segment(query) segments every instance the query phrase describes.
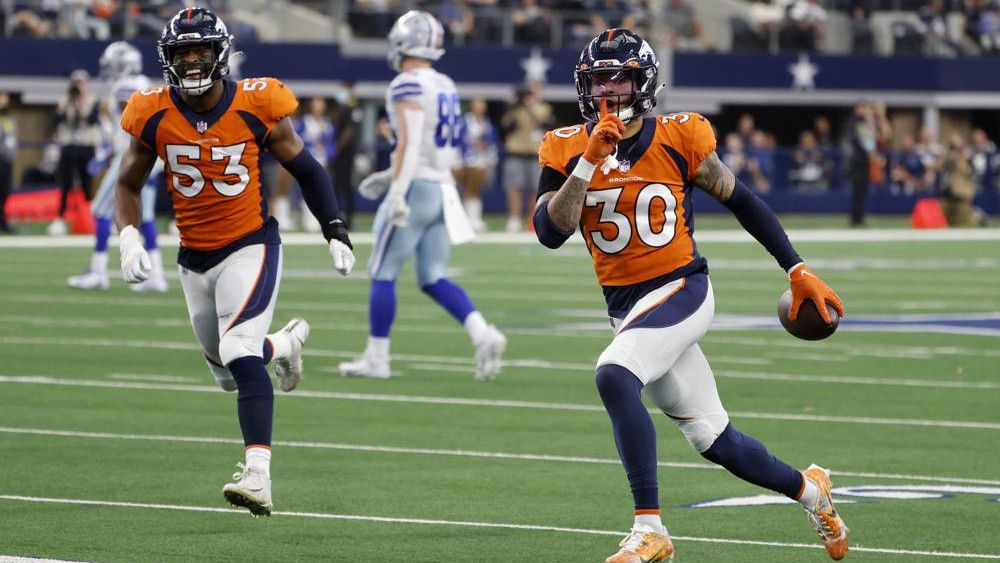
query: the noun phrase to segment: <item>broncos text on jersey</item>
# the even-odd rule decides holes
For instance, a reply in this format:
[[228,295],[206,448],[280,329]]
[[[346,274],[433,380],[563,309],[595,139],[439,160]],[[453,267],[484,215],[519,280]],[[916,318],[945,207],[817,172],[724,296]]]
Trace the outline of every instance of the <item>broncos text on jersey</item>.
[[[693,237],[691,181],[702,162],[716,147],[715,135],[708,119],[696,113],[673,113],[660,116],[644,118],[642,128],[636,136],[621,143],[617,157],[621,165],[605,175],[598,167],[590,183],[581,217],[580,228],[592,257],[599,282],[604,287],[628,286],[671,274],[684,272],[705,262],[698,254]],[[539,164],[568,176],[585,150],[593,123],[558,128],[547,133],[539,149]]]
[[280,120],[294,112],[298,103],[290,89],[275,78],[248,78],[237,82],[225,80],[222,100],[208,113],[197,113],[186,105],[174,88],[160,86],[138,91],[131,96],[122,116],[121,127],[157,154],[165,163],[168,190],[172,198],[182,247],[202,251],[217,250],[263,227],[268,214],[261,188],[260,155],[270,131]]

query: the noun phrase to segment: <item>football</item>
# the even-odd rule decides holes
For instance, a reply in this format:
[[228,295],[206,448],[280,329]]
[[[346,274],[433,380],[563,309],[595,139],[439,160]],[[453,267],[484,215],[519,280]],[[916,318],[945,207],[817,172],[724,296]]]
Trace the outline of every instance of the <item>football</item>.
[[840,317],[833,307],[827,304],[827,309],[833,323],[828,325],[821,317],[817,308],[812,300],[806,300],[800,307],[798,316],[795,321],[790,320],[788,316],[792,301],[792,294],[790,290],[786,290],[779,299],[778,308],[778,316],[782,325],[791,335],[804,340],[821,340],[827,338],[835,332],[839,323]]

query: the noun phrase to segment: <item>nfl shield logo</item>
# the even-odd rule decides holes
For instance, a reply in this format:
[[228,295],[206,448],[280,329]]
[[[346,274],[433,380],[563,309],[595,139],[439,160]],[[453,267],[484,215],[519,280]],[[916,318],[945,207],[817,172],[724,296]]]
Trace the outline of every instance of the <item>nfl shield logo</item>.
[[208,127],[206,122],[203,121],[199,121],[196,126],[197,131],[201,134],[203,134],[206,132]]
[[631,167],[631,163],[627,160],[621,160],[618,168],[621,173],[628,173]]

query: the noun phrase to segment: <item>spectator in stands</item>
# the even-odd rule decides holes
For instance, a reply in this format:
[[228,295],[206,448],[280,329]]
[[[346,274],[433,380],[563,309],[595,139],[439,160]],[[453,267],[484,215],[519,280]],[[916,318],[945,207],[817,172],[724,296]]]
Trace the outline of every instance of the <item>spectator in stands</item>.
[[723,150],[721,156],[722,161],[731,169],[737,178],[756,191],[763,193],[769,192],[769,182],[762,172],[757,160],[749,155],[745,148],[741,137],[735,133],[728,133],[725,138]]
[[360,129],[363,113],[354,90],[354,81],[344,80],[336,94],[333,120],[337,136],[332,164],[334,186],[345,225],[350,229],[355,208],[353,181],[355,163],[360,141]]
[[939,176],[943,157],[944,157],[945,149],[937,140],[935,136],[927,126],[921,128],[920,133],[920,141],[916,148],[918,154],[924,167],[924,184],[928,191],[932,191],[938,187]]
[[50,224],[48,230],[49,234],[57,235],[66,234],[67,226],[63,219],[67,206],[67,198],[74,185],[74,180],[78,179],[85,198],[89,201],[92,196],[91,178],[87,165],[95,155],[95,150],[101,139],[100,121],[100,108],[97,99],[87,92],[87,81],[89,77],[85,70],[77,70],[72,73],[68,92],[58,104],[56,119],[56,140],[60,147],[59,174],[61,193],[60,204],[57,218]]
[[878,170],[878,159],[879,129],[875,112],[871,104],[864,102],[860,102],[855,106],[853,116],[850,123],[849,134],[851,149],[851,156],[848,163],[848,171],[852,192],[850,223],[851,227],[860,227],[865,225],[866,210],[868,194],[872,180],[879,175]]
[[538,178],[537,152],[545,130],[552,120],[552,107],[543,101],[538,86],[530,86],[517,91],[515,102],[507,110],[501,121],[501,128],[505,135],[505,143],[504,184],[507,195],[507,206],[508,216],[506,228],[507,232],[516,232],[521,229],[522,217],[527,217],[527,224],[531,224],[530,214],[533,210]]
[[462,144],[462,167],[457,174],[458,184],[463,190],[464,205],[474,229],[478,232],[486,232],[486,225],[483,220],[481,192],[489,182],[498,157],[498,134],[487,114],[487,104],[484,98],[476,98],[471,101],[469,111],[464,118]]
[[775,167],[774,157],[775,143],[773,136],[761,130],[755,130],[751,136],[751,140],[747,152],[751,162],[751,169],[754,174],[754,188],[761,193],[769,192],[774,177]]
[[929,4],[919,9],[919,18],[924,27],[922,30],[929,41],[930,54],[941,56],[953,56],[956,52],[956,46],[951,36],[947,20],[947,11],[944,0],[932,0]]
[[13,164],[18,145],[17,136],[17,124],[10,112],[10,100],[7,92],[0,91],[0,233],[11,233],[12,229],[7,222],[4,210],[6,201],[13,188]]
[[892,155],[892,163],[890,171],[890,189],[893,194],[911,195],[928,190],[925,180],[926,169],[922,158],[917,149],[916,141],[912,135],[905,134],[901,136],[898,148]]
[[800,134],[799,143],[793,155],[790,177],[794,188],[798,191],[806,193],[819,193],[827,191],[829,187],[826,176],[827,164],[825,157],[819,146],[815,133],[808,130]]
[[743,114],[738,118],[737,125],[737,132],[745,146],[749,145],[752,141],[753,134],[756,130],[755,121],[751,114]]
[[[326,100],[320,97],[314,97],[309,100],[308,112],[292,120],[294,129],[303,140],[304,147],[324,168],[328,167],[336,148],[334,127],[327,110]],[[279,173],[276,192],[271,199],[270,206],[281,230],[295,230],[296,222],[291,213],[292,188],[293,180],[291,175],[282,169]],[[301,201],[301,197],[297,197],[303,205],[299,215],[303,228],[310,232],[319,232],[320,226]]]
[[851,15],[850,26],[852,42],[852,53],[860,55],[870,55],[875,53],[875,34],[869,19],[869,12],[865,6],[859,5],[854,5],[851,10]]
[[515,41],[520,44],[535,45],[548,45],[551,40],[551,28],[552,24],[550,11],[539,4],[538,0],[521,0],[519,7],[512,12],[510,17],[514,27]]
[[383,110],[376,124],[375,157],[375,163],[374,170],[384,170],[389,168],[391,164],[391,155],[395,146],[395,136],[387,116]]
[[812,52],[816,51],[828,16],[820,0],[796,0],[786,9],[786,17],[779,35],[779,43],[783,51],[801,51]]
[[995,143],[991,141],[983,129],[977,127],[972,134],[972,164],[978,189],[985,189],[996,190],[996,185],[998,167],[1000,167],[1000,154]]
[[712,49],[712,45],[708,38],[700,21],[697,17],[693,8],[686,0],[669,0],[664,11],[672,49],[684,51],[704,51]]
[[837,147],[833,135],[830,122],[825,116],[820,115],[815,118],[813,129],[817,141],[817,145],[823,156],[825,164],[824,177],[829,188],[834,187],[834,172],[837,168],[839,164],[839,157]]
[[942,209],[948,222],[949,226],[967,227],[982,224],[984,219],[982,213],[973,207],[973,201],[977,191],[972,161],[972,153],[962,136],[956,134],[951,137],[944,160],[943,170],[944,174],[944,187],[941,200]]

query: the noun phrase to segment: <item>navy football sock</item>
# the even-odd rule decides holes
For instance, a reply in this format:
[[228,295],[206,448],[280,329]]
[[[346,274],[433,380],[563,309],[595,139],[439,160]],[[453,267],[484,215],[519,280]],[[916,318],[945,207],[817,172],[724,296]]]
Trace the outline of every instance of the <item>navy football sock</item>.
[[237,408],[240,424],[246,446],[255,445],[270,446],[272,436],[273,396],[273,388],[262,358],[254,356],[245,356],[232,361],[227,366],[237,384],[238,393]]
[[701,454],[705,458],[725,468],[737,477],[751,483],[780,493],[793,499],[797,499],[801,491],[803,483],[801,473],[768,452],[764,445],[755,439],[736,430],[730,422],[709,449]]
[[468,296],[462,288],[445,278],[442,278],[431,284],[423,286],[422,290],[431,297],[442,307],[452,315],[458,322],[463,323],[468,315],[476,309]]
[[616,445],[631,487],[636,510],[658,510],[658,494],[655,429],[651,418],[641,398],[642,383],[635,374],[620,365],[606,364],[597,368],[596,382],[605,408],[611,419]]
[[394,280],[372,280],[369,305],[370,323],[370,336],[385,338],[389,336],[396,309],[396,296],[394,286]]

